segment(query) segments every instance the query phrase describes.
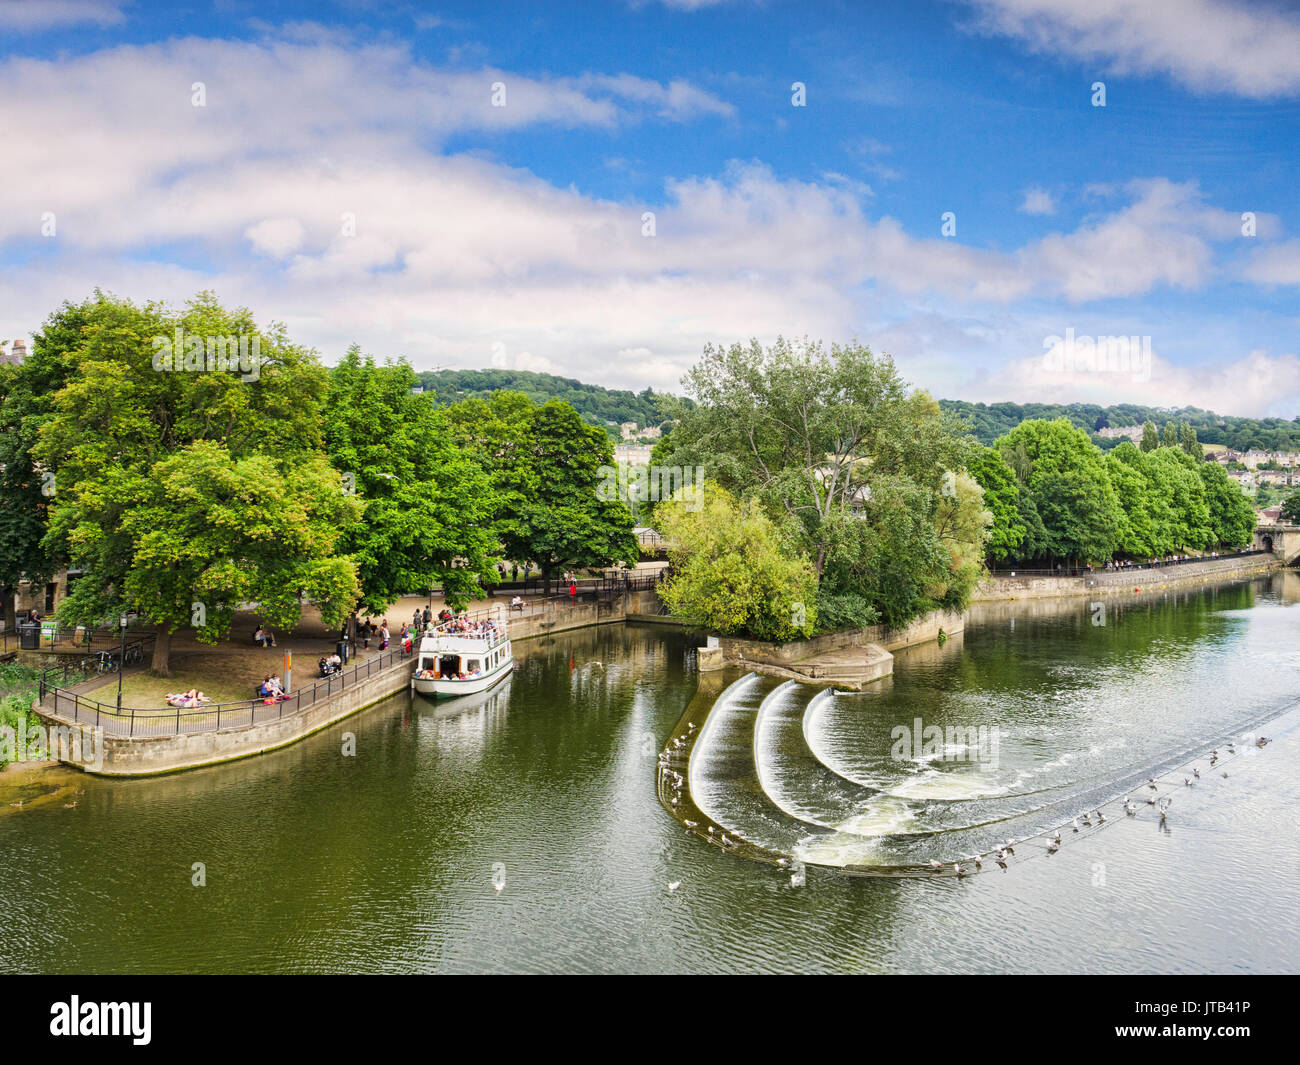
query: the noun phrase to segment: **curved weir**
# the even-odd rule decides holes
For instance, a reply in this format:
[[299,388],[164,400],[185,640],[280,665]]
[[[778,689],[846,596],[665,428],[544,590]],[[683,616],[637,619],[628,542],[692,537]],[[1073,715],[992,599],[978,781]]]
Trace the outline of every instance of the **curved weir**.
[[690,798],[699,811],[723,829],[762,850],[785,856],[796,853],[805,835],[823,831],[792,818],[766,794],[759,779],[754,759],[754,731],[760,707],[777,685],[772,679],[751,673],[727,688],[715,701],[690,754],[687,775]]
[[[1159,800],[1191,805],[1209,790],[1231,761],[1257,752],[1252,743],[1258,729],[1286,733],[1300,724],[1300,708],[1270,692],[1245,714],[1211,713],[1174,722],[1157,736],[1135,736],[1132,730],[1109,736],[1091,724],[1086,705],[1073,707],[1068,730],[1045,734],[1023,727],[1010,739],[1006,763],[950,760],[962,746],[944,742],[922,752],[890,750],[893,717],[881,701],[792,681],[780,682],[751,673],[731,684],[708,705],[701,727],[672,740],[664,756],[684,763],[688,800],[676,784],[666,802],[680,819],[697,821],[693,832],[743,857],[774,863],[783,858],[866,876],[954,876],[997,870],[993,853],[1009,841],[1018,851],[1002,857],[1008,864],[1050,854],[1048,843],[1059,832],[1062,845],[1131,818],[1160,822]],[[857,730],[859,751],[874,751],[870,761],[845,762],[846,752],[833,746],[846,727]],[[1217,746],[1219,755],[1212,771],[1207,756]],[[1046,758],[1045,743],[1052,743],[1058,754]],[[843,717],[827,731],[827,717]],[[689,711],[698,721],[704,703]]]

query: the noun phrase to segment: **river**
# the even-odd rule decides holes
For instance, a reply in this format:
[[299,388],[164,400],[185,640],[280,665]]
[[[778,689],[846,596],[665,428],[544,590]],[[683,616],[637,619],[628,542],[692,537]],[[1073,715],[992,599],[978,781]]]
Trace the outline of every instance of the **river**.
[[[20,808],[0,805],[0,970],[7,972],[1275,972],[1300,970],[1300,609],[1300,576],[1286,575],[1129,602],[1109,598],[1103,619],[1086,602],[979,605],[960,637],[898,653],[893,677],[860,694],[824,696],[806,719],[806,750],[797,735],[813,690],[789,688],[773,697],[746,775],[727,772],[724,758],[700,761],[700,798],[811,862],[950,861],[998,840],[1065,824],[1066,844],[1053,856],[1026,842],[1013,865],[963,878],[857,878],[810,864],[804,887],[791,887],[788,872],[725,853],[690,836],[656,799],[656,756],[698,688],[692,637],[662,626],[605,627],[517,645],[518,671],[489,697],[437,705],[404,693],[284,750],[229,765],[158,778],[118,781],[47,769],[23,793],[60,791]],[[1248,731],[1270,738],[1266,748],[1239,746],[1239,757],[1176,789],[1166,825],[1148,809],[1076,836],[1069,817]],[[892,727],[917,720],[1000,728],[997,764],[928,757],[885,759]],[[779,684],[757,679],[750,711]],[[0,797],[10,798],[21,778],[5,776]]]

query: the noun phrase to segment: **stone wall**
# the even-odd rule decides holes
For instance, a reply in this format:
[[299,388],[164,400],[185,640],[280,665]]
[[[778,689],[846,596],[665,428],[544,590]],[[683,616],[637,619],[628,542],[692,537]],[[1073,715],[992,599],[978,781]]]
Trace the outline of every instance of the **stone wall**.
[[902,629],[892,629],[886,626],[873,626],[818,636],[802,641],[775,643],[727,637],[720,640],[724,658],[729,663],[759,663],[789,668],[791,663],[829,652],[857,645],[874,644],[888,651],[937,638],[940,628],[947,634],[963,631],[965,621],[965,613],[935,610],[917,619]]
[[1245,578],[1268,573],[1281,567],[1281,561],[1270,554],[1251,557],[1216,559],[1161,568],[1106,571],[1102,570],[1082,577],[998,577],[986,579],[977,590],[974,599],[982,601],[1067,596],[1079,596],[1103,594],[1133,594],[1135,589],[1144,590],[1181,584]]

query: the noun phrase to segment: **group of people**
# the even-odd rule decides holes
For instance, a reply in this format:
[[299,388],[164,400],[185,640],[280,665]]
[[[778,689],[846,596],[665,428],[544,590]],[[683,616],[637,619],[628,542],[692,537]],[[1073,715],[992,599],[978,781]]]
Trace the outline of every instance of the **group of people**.
[[266,626],[259,625],[253,636],[254,642],[265,648],[277,646],[274,635]]
[[337,652],[329,656],[320,658],[318,664],[321,677],[326,677],[341,670],[343,663],[341,656]]
[[358,633],[362,639],[364,648],[369,649],[371,639],[377,636],[380,640],[379,651],[387,650],[390,640],[390,632],[387,619],[383,619],[378,625],[368,618],[358,626]]
[[167,693],[166,700],[169,706],[181,708],[196,708],[209,701],[202,691],[191,689],[182,693]]
[[262,683],[257,690],[258,696],[268,703],[282,701],[289,697],[283,686],[278,674],[265,677]]

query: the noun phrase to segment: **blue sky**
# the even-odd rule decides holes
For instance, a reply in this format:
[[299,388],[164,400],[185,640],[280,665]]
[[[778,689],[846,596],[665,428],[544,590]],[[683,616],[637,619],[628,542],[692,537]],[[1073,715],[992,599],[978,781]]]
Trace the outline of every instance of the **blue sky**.
[[[406,355],[418,368],[504,366],[551,371],[613,387],[674,389],[704,345],[786,334],[859,341],[893,354],[909,381],[950,398],[1195,404],[1234,414],[1300,415],[1300,174],[1300,5],[1275,3],[986,0],[865,4],[732,0],[509,4],[243,3],[168,5],[93,0],[0,1],[0,111],[11,152],[0,219],[0,337],[29,336],[52,308],[99,285],[122,295],[178,302],[207,287],[334,359],[354,340],[376,355]],[[1051,340],[1067,334],[1149,336],[1150,364],[1072,367]],[[1106,107],[1093,106],[1094,82],[1105,82]],[[806,106],[792,106],[793,83],[805,85]]]

